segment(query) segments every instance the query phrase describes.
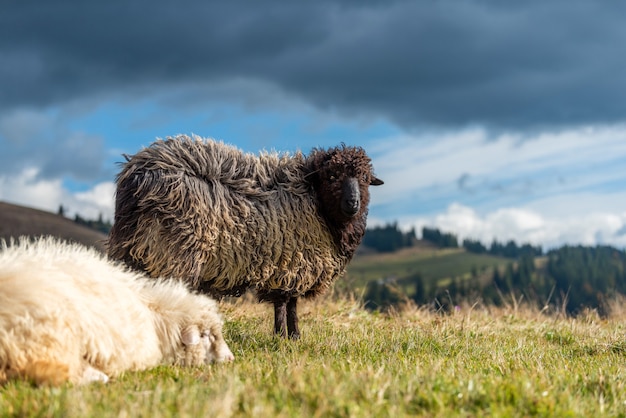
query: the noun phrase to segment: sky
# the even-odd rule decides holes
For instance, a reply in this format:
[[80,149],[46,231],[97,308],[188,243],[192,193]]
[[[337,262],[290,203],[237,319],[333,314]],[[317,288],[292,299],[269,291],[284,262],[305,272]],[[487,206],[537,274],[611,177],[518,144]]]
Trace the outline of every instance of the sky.
[[114,179],[124,154],[132,154],[157,139],[181,133],[217,138],[252,153],[262,150],[303,151],[345,143],[365,147],[384,186],[372,188],[368,224],[372,226],[395,222],[404,229],[434,227],[489,244],[493,239],[540,245],[547,249],[566,244],[626,246],[626,16],[626,3],[571,0],[508,2],[493,0],[325,0],[290,2],[268,0],[215,2],[206,0],[138,1],[2,1],[0,16],[0,200],[56,212],[61,204],[70,216],[113,218]]

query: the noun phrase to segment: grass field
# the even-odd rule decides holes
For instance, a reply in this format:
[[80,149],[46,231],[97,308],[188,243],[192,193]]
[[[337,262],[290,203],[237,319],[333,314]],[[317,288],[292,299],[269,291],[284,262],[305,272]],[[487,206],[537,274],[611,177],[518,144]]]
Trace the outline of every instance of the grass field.
[[167,367],[121,376],[104,385],[97,384],[85,387],[35,388],[24,382],[12,382],[0,389],[0,416],[67,417],[245,417],[318,417],[487,416],[626,416],[626,369],[625,312],[617,309],[609,319],[600,319],[592,312],[575,319],[515,306],[497,309],[464,306],[454,313],[445,315],[409,306],[404,311],[391,314],[367,313],[356,300],[330,297],[313,302],[303,303],[300,308],[302,339],[296,342],[275,338],[270,334],[272,320],[270,307],[243,300],[221,304],[226,319],[226,338],[237,359],[233,363],[186,369]]

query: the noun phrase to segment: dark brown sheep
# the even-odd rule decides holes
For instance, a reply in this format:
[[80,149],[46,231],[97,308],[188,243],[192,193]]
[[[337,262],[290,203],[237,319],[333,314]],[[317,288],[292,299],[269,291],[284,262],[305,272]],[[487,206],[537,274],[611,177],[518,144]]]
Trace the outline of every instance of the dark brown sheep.
[[108,242],[108,255],[114,259],[121,259],[134,268],[146,271],[152,276],[176,277],[211,295],[239,295],[249,288],[254,289],[260,301],[273,302],[275,310],[275,332],[283,337],[298,338],[297,298],[312,297],[326,290],[345,270],[365,232],[369,198],[368,186],[384,184],[373,173],[371,161],[362,148],[342,146],[327,150],[315,149],[306,157],[300,153],[293,155],[272,153],[248,154],[224,143],[197,137],[178,136],[155,142],[127,160],[117,178],[115,221]]

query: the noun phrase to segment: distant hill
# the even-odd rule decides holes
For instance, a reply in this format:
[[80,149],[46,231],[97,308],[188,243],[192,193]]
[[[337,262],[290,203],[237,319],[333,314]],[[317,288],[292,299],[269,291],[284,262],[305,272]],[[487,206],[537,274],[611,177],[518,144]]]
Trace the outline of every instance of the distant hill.
[[54,213],[44,211],[22,206],[0,202],[0,238],[7,240],[12,237],[16,238],[20,236],[29,236],[52,235],[70,241],[81,243],[98,249],[104,252],[104,243],[107,236],[102,233],[78,224],[71,220]]
[[462,248],[439,248],[425,240],[416,240],[414,246],[388,253],[369,252],[357,254],[347,268],[347,272],[343,279],[338,281],[336,285],[339,289],[344,288],[355,290],[361,290],[372,280],[396,280],[420,274],[429,285],[443,284],[451,281],[456,278],[463,279],[469,279],[472,275],[472,269],[483,275],[491,275],[494,265],[502,269],[512,260],[503,257],[486,254],[476,254],[469,252]]

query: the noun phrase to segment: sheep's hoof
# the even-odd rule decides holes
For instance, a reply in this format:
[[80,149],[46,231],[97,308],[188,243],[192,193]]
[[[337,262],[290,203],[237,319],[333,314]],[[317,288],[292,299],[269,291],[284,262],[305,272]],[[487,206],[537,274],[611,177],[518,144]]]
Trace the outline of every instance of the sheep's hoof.
[[300,333],[290,333],[289,335],[289,339],[294,340],[299,340],[300,338]]
[[88,384],[94,382],[108,383],[109,378],[106,374],[90,366],[88,366],[84,371],[81,377],[81,384]]

